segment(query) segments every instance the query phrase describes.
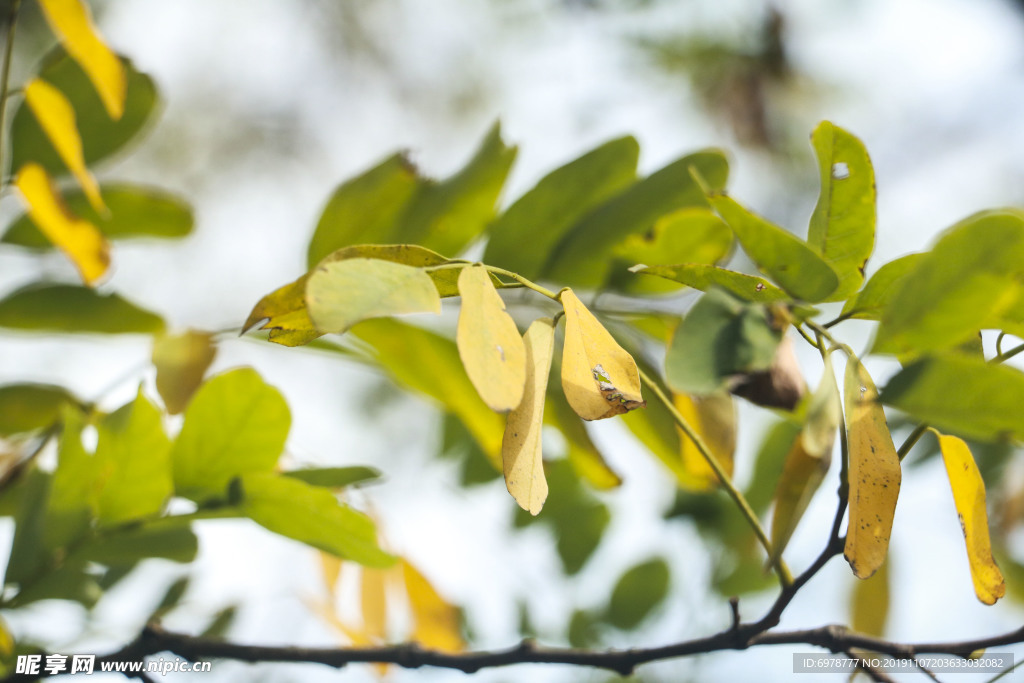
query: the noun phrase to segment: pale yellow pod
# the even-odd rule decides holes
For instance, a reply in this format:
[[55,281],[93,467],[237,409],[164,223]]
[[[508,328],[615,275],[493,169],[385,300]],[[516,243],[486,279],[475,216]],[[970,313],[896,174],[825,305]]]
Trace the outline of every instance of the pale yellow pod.
[[70,214],[43,167],[35,163],[26,163],[17,173],[14,183],[27,204],[29,216],[42,233],[72,261],[86,284],[92,286],[105,275],[110,263],[109,245],[101,232],[90,222]]
[[638,369],[632,356],[623,349],[569,288],[560,293],[566,321],[562,363],[562,385],[567,401],[576,413],[585,420],[598,420],[625,413],[645,405],[642,395]]
[[882,406],[877,401],[877,390],[870,376],[858,359],[851,357],[847,364],[844,382],[845,417],[849,452],[849,521],[844,551],[844,555],[857,578],[865,579],[873,575],[885,562],[901,481],[900,462],[888,428]]
[[504,303],[496,290],[487,270],[480,265],[462,269],[458,281],[459,293],[462,299],[456,334],[456,340],[461,360],[472,383],[485,403],[495,412],[508,412],[517,407],[522,400],[526,381],[526,354],[524,344],[514,321],[506,311]]
[[533,322],[523,337],[526,353],[526,377],[524,393],[521,403],[508,414],[502,445],[503,472],[508,491],[521,507],[534,515],[539,513],[549,493],[543,467],[541,443],[546,389],[553,355],[554,335],[554,322],[547,317]]
[[983,604],[992,605],[1005,594],[1005,580],[993,557],[987,515],[984,483],[973,457],[966,443],[957,437],[944,435],[932,430],[937,435],[965,541],[971,574],[976,595]]

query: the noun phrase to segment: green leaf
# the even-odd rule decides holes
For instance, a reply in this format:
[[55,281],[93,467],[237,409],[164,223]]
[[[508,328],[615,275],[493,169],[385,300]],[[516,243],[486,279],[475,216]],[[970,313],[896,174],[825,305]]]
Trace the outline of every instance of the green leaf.
[[[329,254],[319,265],[323,265],[332,262],[355,258],[377,259],[420,268],[451,263],[450,259],[422,246],[411,244],[367,244],[343,248]],[[457,281],[463,268],[471,264],[463,264],[462,266],[433,270],[427,273],[433,281],[440,297],[459,296]],[[491,274],[492,282],[497,286],[501,285],[497,279]]]
[[208,625],[203,630],[200,634],[200,637],[206,639],[223,639],[227,632],[235,623],[238,609],[237,605],[231,605],[218,611]]
[[945,231],[932,249],[917,260],[916,265],[902,280],[883,311],[873,350],[878,353],[922,353],[955,346],[965,341],[980,329],[988,327],[1005,311],[1014,305],[1021,295],[1021,280],[1024,273],[1024,210],[1000,209],[974,214]]
[[[85,162],[91,165],[117,152],[141,131],[153,113],[158,100],[158,94],[151,77],[136,71],[130,61],[123,59],[127,76],[127,93],[124,113],[118,121],[111,119],[92,84],[75,61],[59,50],[44,59],[39,76],[62,92],[68,99],[74,108],[78,130],[81,135]],[[37,161],[53,176],[67,175],[68,171],[26,104],[22,102],[16,109],[12,122],[11,137],[13,141],[11,169],[16,170],[29,161]]]
[[[165,239],[185,237],[192,232],[194,220],[191,208],[185,201],[174,195],[156,188],[121,183],[100,185],[103,198],[109,211],[108,215],[101,215],[94,210],[83,192],[79,190],[64,192],[63,197],[69,210],[75,215],[91,223],[108,239],[159,238]],[[27,214],[22,214],[8,229],[0,242],[41,250],[53,249],[53,245],[38,229]]]
[[817,204],[810,220],[808,243],[832,265],[840,280],[839,286],[830,298],[840,300],[856,292],[863,280],[864,269],[874,247],[876,221],[874,172],[869,156],[862,142],[854,136],[825,120],[813,131],[811,139],[819,164],[821,190]]
[[16,608],[35,602],[45,600],[65,600],[77,602],[88,608],[93,607],[103,595],[103,591],[95,578],[79,563],[67,563],[57,568],[34,577],[6,604],[6,608]]
[[97,512],[98,521],[105,525],[114,525],[158,514],[173,492],[170,456],[170,441],[162,427],[160,411],[145,397],[140,389],[135,401],[104,417],[98,426],[98,439],[94,459],[95,475],[98,487]]
[[641,268],[638,264],[702,264],[708,268],[726,259],[732,250],[734,239],[732,231],[724,221],[708,209],[692,207],[678,210],[659,219],[650,230],[642,234],[630,235],[614,249],[614,257],[623,267],[614,266],[610,282],[612,286],[636,294],[660,293],[677,291],[679,287],[675,284],[646,278],[638,279],[629,274]]
[[619,629],[628,630],[636,628],[667,597],[670,580],[670,571],[667,563],[662,557],[642,562],[628,570],[619,579],[612,592],[606,614],[607,621]]
[[610,271],[609,255],[618,244],[630,236],[648,231],[661,217],[686,207],[706,207],[704,193],[691,174],[691,168],[696,169],[713,190],[724,188],[728,174],[728,163],[723,153],[717,150],[708,150],[686,156],[634,184],[628,189],[591,211],[576,223],[554,249],[542,273],[544,277],[563,284],[581,288],[596,288],[604,284]]
[[439,457],[452,459],[460,463],[460,486],[470,487],[487,483],[501,476],[492,459],[482,449],[478,442],[459,418],[450,413],[445,413],[441,421],[441,444],[438,453]]
[[708,291],[713,287],[719,287],[746,301],[765,303],[788,300],[789,295],[765,279],[702,263],[684,263],[679,265],[652,266],[640,265],[634,266],[630,271],[639,274],[659,276],[702,291]]
[[365,319],[417,312],[440,313],[440,298],[431,278],[422,269],[377,259],[354,258],[323,264],[311,273],[306,284],[306,301],[311,319],[319,331],[343,333],[357,323]]
[[322,213],[308,248],[307,265],[311,269],[329,254],[340,248],[363,242],[383,244],[393,241],[396,225],[402,211],[421,185],[415,168],[403,154],[396,154],[356,177],[341,184],[332,195]]
[[52,426],[57,422],[64,406],[78,405],[79,401],[67,390],[58,386],[45,384],[24,383],[0,386],[0,437],[39,430]]
[[116,530],[101,536],[82,546],[76,553],[76,559],[114,566],[133,563],[143,559],[156,558],[165,559],[185,564],[194,560],[198,551],[198,539],[187,525],[171,518],[149,525]]
[[501,137],[500,125],[494,124],[474,156],[461,170],[444,181],[424,184],[406,207],[398,224],[393,242],[415,243],[446,254],[457,254],[482,232],[494,216],[497,202],[507,176],[516,157],[517,148],[506,146]]
[[190,584],[190,579],[187,575],[177,579],[170,584],[165,591],[159,603],[146,621],[147,624],[161,618],[178,606]]
[[0,327],[23,330],[80,333],[128,334],[133,333],[155,333],[164,330],[164,321],[159,316],[128,301],[115,293],[101,294],[88,287],[57,284],[35,283],[15,291],[0,301]]
[[[364,322],[354,328],[352,334],[369,344],[376,352],[376,360],[397,383],[429,397],[460,419],[488,457],[496,470],[501,472],[501,448],[504,425],[503,418],[490,410],[479,396],[465,372],[455,343],[448,338],[392,319],[377,319]],[[415,349],[415,354],[410,354],[409,349]]]
[[634,138],[628,136],[610,141],[550,173],[508,208],[489,228],[490,237],[483,260],[489,264],[503,267],[531,279],[539,277],[544,264],[561,238],[584,214],[626,188],[635,181],[639,146]]
[[582,487],[569,462],[565,460],[545,462],[545,472],[549,487],[550,494],[544,507],[538,515],[533,516],[521,509],[517,509],[516,526],[521,527],[534,523],[545,523],[556,538],[556,549],[565,572],[570,575],[578,573],[596,549],[611,518],[608,508]]
[[590,648],[600,643],[600,628],[602,624],[601,615],[592,611],[578,609],[573,611],[568,625],[567,636],[570,645],[575,648]]
[[839,284],[839,279],[832,267],[808,245],[782,228],[747,210],[728,196],[718,194],[708,196],[712,206],[734,231],[744,250],[754,263],[784,290],[796,298],[812,303],[827,300],[835,291]]
[[45,512],[51,488],[52,476],[32,466],[22,477],[17,486],[21,489],[20,499],[14,516],[15,530],[4,580],[5,584],[15,583],[24,584],[34,580],[43,572],[43,568],[50,559],[43,542],[45,530]]
[[379,479],[382,475],[380,471],[374,468],[362,466],[311,468],[287,471],[280,474],[297,479],[314,486],[329,488],[343,488],[373,481]]
[[228,484],[233,478],[246,473],[271,471],[282,453],[291,422],[290,412],[283,396],[273,387],[265,383],[254,369],[240,368],[223,373],[210,379],[199,389],[185,413],[185,421],[171,452],[176,493],[199,500],[225,495]]
[[241,479],[243,498],[240,509],[248,517],[271,531],[333,554],[343,559],[348,559],[370,567],[388,567],[394,563],[395,558],[381,550],[377,544],[374,524],[368,517],[338,502],[330,492],[290,477],[284,477],[273,474],[256,472],[244,475]]
[[878,320],[895,292],[899,289],[905,277],[917,267],[924,254],[908,254],[883,265],[868,281],[856,297],[852,297],[845,303],[841,313],[842,317],[872,320]]
[[710,394],[724,387],[733,375],[755,371],[766,370],[770,367],[781,339],[781,333],[774,328],[768,310],[763,305],[745,303],[722,290],[712,289],[695,304],[678,328],[667,351],[666,360],[666,380],[675,391],[699,395]]
[[64,425],[59,444],[57,465],[53,473],[51,494],[47,502],[44,527],[43,542],[46,548],[51,551],[64,547],[85,535],[95,514],[97,481],[96,460],[86,452],[82,444],[80,434],[84,424],[84,417],[77,411],[66,410],[64,417]]
[[766,511],[773,498],[787,456],[802,429],[802,425],[789,419],[777,422],[768,429],[757,452],[751,483],[744,492],[745,497],[753,510],[759,514]]
[[990,364],[976,358],[958,353],[923,358],[907,366],[893,377],[882,390],[879,397],[881,402],[899,409],[940,429],[983,441],[994,441],[1005,438],[1024,438],[1024,373],[1010,366]]

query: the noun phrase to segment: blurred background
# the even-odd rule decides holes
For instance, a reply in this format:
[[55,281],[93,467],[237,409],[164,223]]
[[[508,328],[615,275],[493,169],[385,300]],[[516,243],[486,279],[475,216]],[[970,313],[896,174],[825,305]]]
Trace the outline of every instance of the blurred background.
[[[506,206],[551,169],[614,137],[632,133],[641,143],[640,173],[649,173],[688,151],[717,145],[731,158],[730,193],[748,206],[802,236],[819,188],[808,134],[821,119],[828,119],[861,137],[873,159],[878,185],[878,239],[867,273],[895,257],[925,248],[939,231],[978,209],[1024,203],[1024,3],[1007,0],[830,0],[678,2],[667,0],[176,0],[106,0],[90,3],[108,43],[156,80],[165,110],[141,144],[100,169],[98,176],[158,184],[184,195],[195,208],[196,229],[188,239],[161,244],[120,242],[114,253],[114,274],[107,286],[164,315],[175,329],[237,330],[259,297],[305,272],[305,249],[323,206],[336,184],[403,148],[426,174],[442,178],[461,166],[496,119],[519,154],[502,201]],[[474,648],[509,647],[530,631],[544,643],[564,643],[571,613],[602,606],[623,570],[652,557],[665,557],[671,567],[670,596],[637,629],[601,632],[593,644],[618,647],[661,644],[712,633],[730,623],[726,598],[710,590],[709,548],[693,521],[664,519],[676,496],[669,476],[615,420],[592,431],[625,483],[615,491],[593,495],[612,512],[600,544],[581,571],[567,577],[548,531],[540,525],[514,531],[515,506],[499,479],[464,487],[460,460],[437,458],[444,434],[436,409],[387,385],[374,371],[315,353],[227,336],[212,371],[249,364],[285,393],[294,416],[288,454],[293,464],[369,464],[386,474],[383,483],[357,491],[353,502],[375,513],[388,546],[413,560],[446,598],[464,608]],[[240,642],[331,646],[345,641],[312,607],[327,598],[317,553],[242,521],[199,524],[201,554],[191,569],[154,561],[110,594],[90,616],[64,604],[45,604],[12,619],[12,627],[69,652],[106,652],[136,633],[168,582],[188,570],[193,578],[182,606],[167,617],[166,626],[187,631],[222,606],[240,605],[229,638]],[[948,640],[992,634],[1020,626],[1024,611],[1013,596],[988,609],[975,600],[943,464],[919,453],[909,461],[893,533],[888,637],[900,640]],[[101,387],[111,408],[128,401],[148,372],[149,341],[140,337],[50,337],[0,334],[0,381],[54,381],[92,399]],[[663,662],[640,669],[642,681],[729,680],[789,680],[793,649],[773,648]],[[848,622],[853,578],[846,564],[837,558],[800,595],[783,618],[784,629]],[[834,470],[794,537],[786,558],[799,571],[818,554],[834,510]],[[63,257],[0,249],[0,286],[4,292],[40,276],[72,281],[75,273]],[[318,681],[340,677],[327,668],[215,662],[210,681]],[[18,38],[13,82],[22,82],[52,41],[33,3],[27,3]],[[477,681],[612,681],[603,672],[542,666],[483,671]],[[762,410],[742,406],[736,477],[746,483],[766,425]],[[465,680],[454,671],[394,669],[387,680]],[[742,598],[743,617],[757,619],[773,599],[770,591]],[[858,350],[867,346],[871,326],[850,321],[842,330]],[[352,666],[341,675],[345,681],[377,680],[376,670]],[[809,384],[820,377],[820,358],[800,353]],[[5,223],[21,209],[9,196],[0,203]],[[869,365],[880,385],[896,363]],[[1002,483],[1011,490],[1021,470],[1010,466]]]

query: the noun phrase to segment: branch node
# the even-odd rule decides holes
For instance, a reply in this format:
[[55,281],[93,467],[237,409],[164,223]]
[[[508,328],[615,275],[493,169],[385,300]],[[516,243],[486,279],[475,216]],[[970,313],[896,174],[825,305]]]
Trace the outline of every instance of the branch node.
[[741,619],[739,609],[739,600],[738,596],[730,596],[729,601],[732,622],[730,627],[730,631],[737,631],[741,623]]

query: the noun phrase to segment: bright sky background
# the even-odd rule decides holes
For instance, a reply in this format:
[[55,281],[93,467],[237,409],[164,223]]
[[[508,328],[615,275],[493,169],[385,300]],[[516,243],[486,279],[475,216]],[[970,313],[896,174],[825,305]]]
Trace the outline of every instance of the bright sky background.
[[[324,202],[337,183],[404,147],[428,174],[442,176],[460,166],[494,119],[501,118],[505,139],[521,147],[504,201],[514,199],[548,170],[613,137],[630,132],[641,141],[641,171],[649,172],[687,151],[717,145],[731,151],[733,196],[800,234],[814,203],[816,170],[808,144],[792,172],[778,173],[779,159],[738,147],[726,127],[702,114],[686,81],[652,70],[627,38],[684,31],[730,32],[755,23],[765,7],[754,0],[708,2],[545,0],[361,0],[352,2],[261,0],[109,0],[98,6],[101,26],[110,43],[156,79],[167,109],[147,140],[100,177],[150,181],[185,193],[197,210],[196,234],[177,245],[118,245],[111,287],[164,314],[176,328],[225,329],[239,326],[259,297],[304,271],[305,247]],[[399,399],[388,414],[366,418],[365,392],[380,386],[372,373],[324,357],[242,341],[225,342],[213,370],[251,363],[287,396],[295,416],[289,448],[296,463],[372,464],[388,478],[359,497],[379,515],[391,547],[415,560],[447,596],[466,605],[481,648],[516,643],[516,598],[527,596],[539,625],[558,630],[573,604],[600,604],[620,571],[652,553],[672,558],[675,594],[662,616],[621,645],[659,644],[710,633],[728,623],[726,601],[706,594],[706,571],[694,529],[658,521],[672,497],[659,466],[613,423],[595,428],[627,483],[607,499],[616,511],[613,526],[587,569],[566,588],[546,533],[509,534],[514,505],[499,483],[468,491],[458,488],[452,466],[429,459],[439,437],[435,418],[414,399]],[[879,189],[879,237],[869,272],[894,257],[924,248],[939,231],[978,209],[1024,203],[1024,15],[1007,0],[780,0],[790,58],[808,86],[785,103],[788,124],[803,139],[826,117],[861,137],[873,157]],[[893,535],[894,593],[890,637],[916,640],[949,639],[999,632],[1020,625],[1024,611],[1008,602],[986,609],[974,599],[951,496],[938,460],[906,475]],[[209,523],[201,527],[201,551],[187,608],[167,625],[187,630],[222,604],[246,601],[232,638],[237,641],[332,645],[333,633],[313,618],[304,602],[323,597],[314,554],[247,523]],[[147,361],[149,346],[140,339],[8,337],[0,339],[0,380],[58,381],[88,396]],[[650,680],[744,680],[757,670],[759,680],[789,680],[791,649],[779,648],[672,662],[642,669]],[[845,563],[835,559],[790,607],[784,629],[844,621],[852,578]],[[101,633],[88,641],[101,652],[133,634],[150,608],[146,582],[181,570],[161,563],[121,588],[102,612]],[[786,552],[791,567],[804,567],[818,551],[834,508],[833,471]],[[330,669],[217,664],[209,681],[338,680]],[[473,681],[601,681],[605,675],[549,666],[480,673]],[[2,255],[0,273],[4,291],[36,276],[36,257]],[[74,633],[73,613],[44,605],[46,635]],[[743,409],[740,451],[748,454],[760,437],[758,411]],[[392,672],[392,681],[470,680],[451,671]],[[109,395],[112,407],[131,398],[139,376],[135,374]],[[61,279],[70,269],[56,256],[43,260],[44,272]],[[743,616],[758,618],[767,600],[743,601]],[[818,381],[820,361],[801,355],[810,383]],[[374,680],[366,669],[351,668],[344,681]],[[867,344],[865,326],[854,347]]]

